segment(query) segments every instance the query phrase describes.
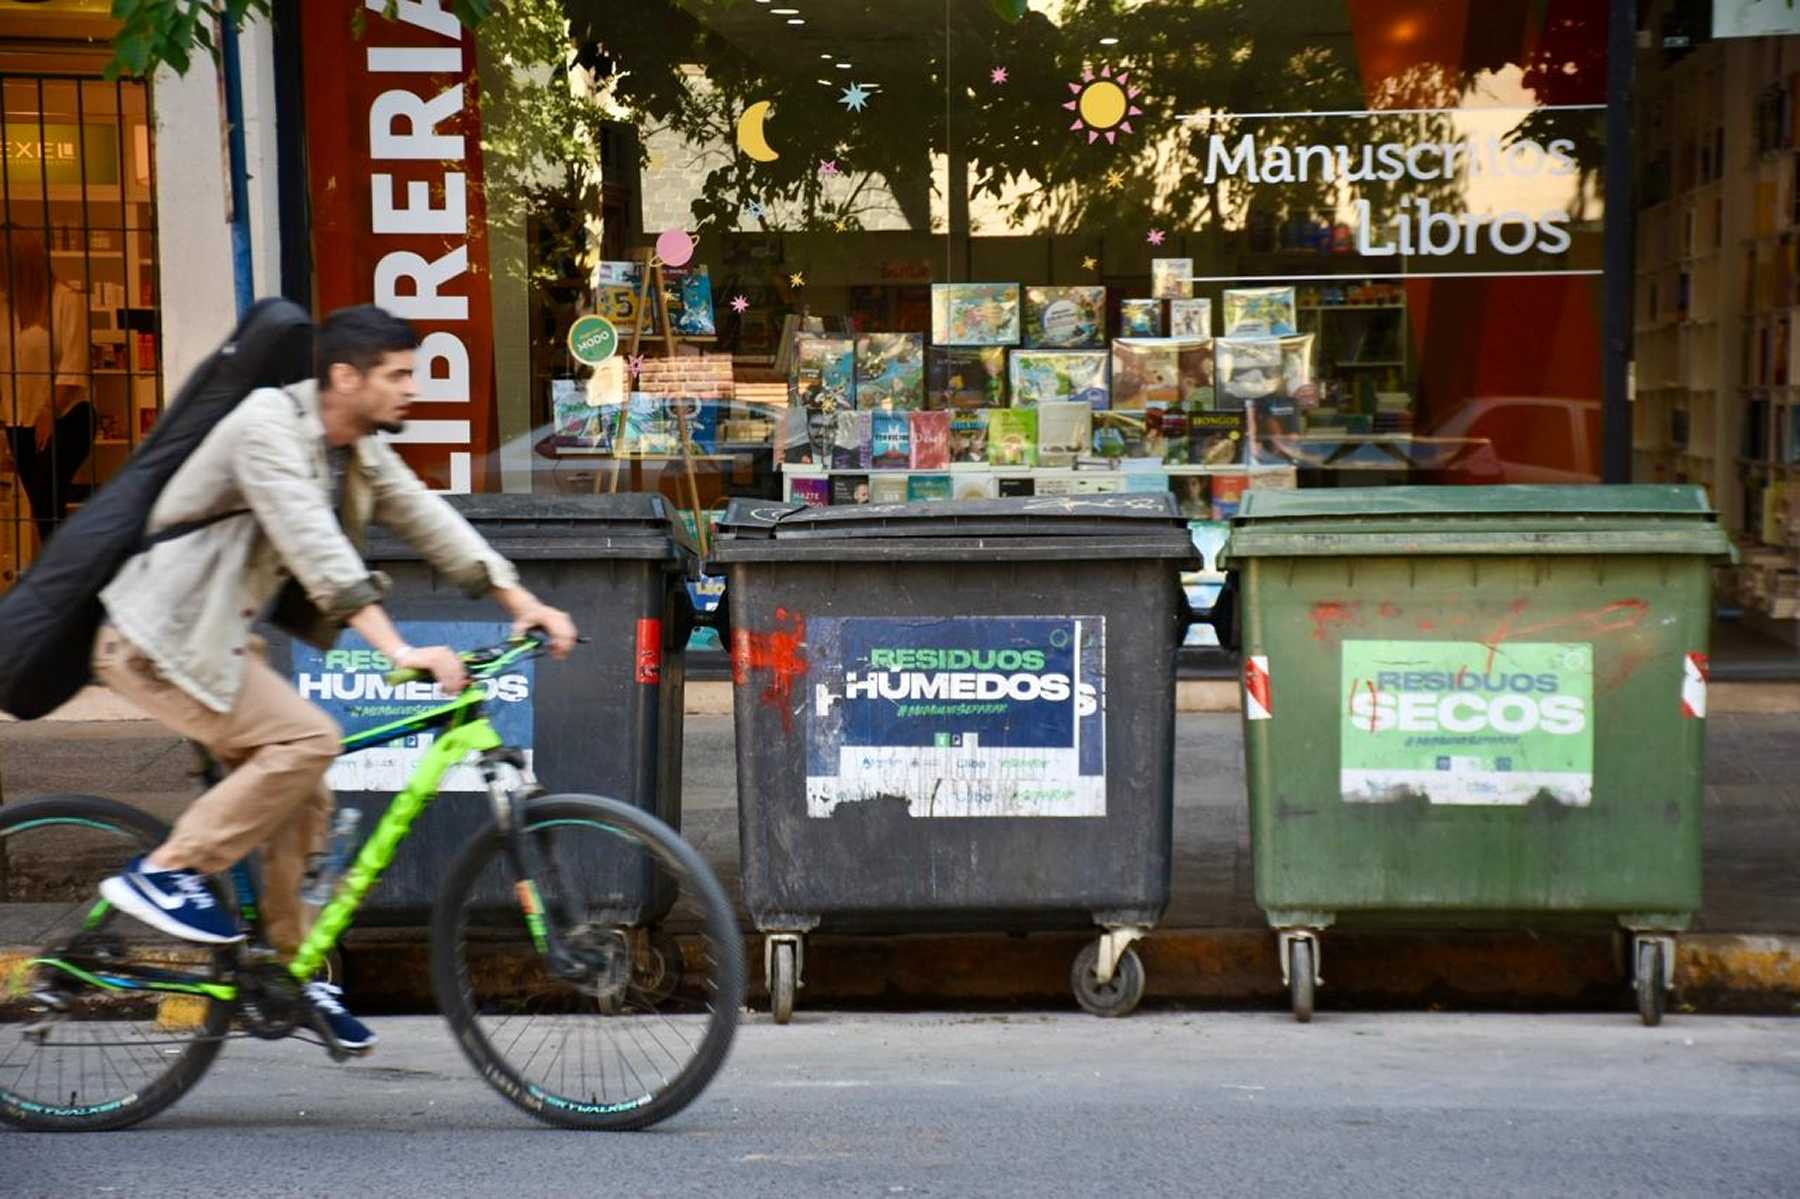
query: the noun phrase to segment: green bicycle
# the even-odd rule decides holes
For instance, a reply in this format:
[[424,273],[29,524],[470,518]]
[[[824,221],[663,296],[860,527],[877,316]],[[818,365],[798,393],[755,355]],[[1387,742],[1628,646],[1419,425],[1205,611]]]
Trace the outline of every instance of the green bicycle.
[[[142,811],[93,796],[51,797],[0,811],[0,942],[42,947],[27,955],[0,955],[0,1120],[34,1131],[110,1130],[138,1123],[171,1105],[202,1077],[229,1038],[297,1038],[320,1044],[337,1060],[348,1058],[301,990],[325,967],[340,937],[452,767],[474,757],[487,786],[493,817],[461,850],[444,877],[431,917],[431,965],[436,998],[464,1054],[488,1083],[529,1114],[560,1127],[619,1130],[647,1127],[681,1110],[704,1089],[726,1058],[744,1001],[745,973],[741,935],[722,886],[696,852],[659,819],[628,805],[598,796],[541,794],[519,749],[505,746],[483,709],[489,683],[545,645],[529,636],[464,656],[472,682],[463,695],[414,717],[346,738],[346,753],[432,733],[425,756],[362,845],[293,961],[282,963],[261,934],[253,861],[209,881],[217,901],[234,905],[248,937],[241,943],[213,948],[174,940],[94,899],[99,881],[163,840],[168,827]],[[671,913],[656,933],[642,926],[647,911]],[[420,680],[416,672],[394,672],[391,685]]]

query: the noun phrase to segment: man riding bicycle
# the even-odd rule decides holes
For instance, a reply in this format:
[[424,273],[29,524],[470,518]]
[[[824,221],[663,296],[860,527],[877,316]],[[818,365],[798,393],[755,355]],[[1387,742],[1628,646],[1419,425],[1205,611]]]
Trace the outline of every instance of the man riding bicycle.
[[[380,523],[413,544],[437,570],[475,596],[489,594],[511,614],[517,631],[543,630],[556,657],[565,658],[577,639],[572,619],[522,588],[517,572],[441,497],[431,494],[377,432],[398,433],[415,398],[414,353],[420,341],[410,324],[372,305],[334,312],[317,331],[315,380],[254,392],[217,425],[168,483],[149,517],[147,535],[193,526],[133,556],[101,596],[108,618],[96,639],[93,666],[99,680],[170,728],[206,747],[231,773],[185,811],[164,843],[100,885],[113,906],[169,935],[217,945],[242,939],[241,931],[208,891],[205,878],[262,849],[264,922],[272,945],[291,955],[308,931],[300,893],[307,860],[324,846],[335,798],[323,781],[342,741],[338,725],[262,661],[252,626],[274,606],[270,619],[313,644],[328,648],[346,624],[400,668],[428,671],[447,694],[459,693],[468,681],[462,661],[450,646],[408,647],[380,604],[388,580],[370,573],[358,551],[369,523]],[[377,1038],[345,1008],[337,987],[313,981],[306,994],[342,1048],[367,1050]]]

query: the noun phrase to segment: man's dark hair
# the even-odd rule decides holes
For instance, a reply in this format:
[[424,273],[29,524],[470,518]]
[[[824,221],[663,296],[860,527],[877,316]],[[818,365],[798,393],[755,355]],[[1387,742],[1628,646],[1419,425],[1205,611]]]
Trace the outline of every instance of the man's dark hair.
[[420,345],[420,337],[409,322],[375,305],[361,305],[337,310],[328,316],[319,328],[315,347],[316,375],[322,385],[328,384],[330,368],[337,363],[345,363],[364,373],[375,367],[387,354],[414,350]]

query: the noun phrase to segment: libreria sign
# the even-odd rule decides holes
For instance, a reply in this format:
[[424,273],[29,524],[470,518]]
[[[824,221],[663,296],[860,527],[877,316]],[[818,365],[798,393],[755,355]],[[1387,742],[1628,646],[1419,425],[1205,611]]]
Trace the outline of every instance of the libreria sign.
[[[1523,179],[1545,176],[1573,179],[1578,173],[1573,140],[1558,138],[1543,144],[1526,138],[1508,142],[1491,135],[1443,142],[1285,145],[1247,134],[1235,140],[1215,134],[1208,139],[1205,183],[1238,176],[1256,184],[1398,182],[1406,178],[1424,183],[1470,178]],[[1503,254],[1564,253],[1570,248],[1569,213],[1559,208],[1540,212],[1460,213],[1435,210],[1424,198],[1407,198],[1385,226],[1376,224],[1368,199],[1356,200],[1357,252],[1371,256],[1413,255],[1439,257],[1493,250]]]

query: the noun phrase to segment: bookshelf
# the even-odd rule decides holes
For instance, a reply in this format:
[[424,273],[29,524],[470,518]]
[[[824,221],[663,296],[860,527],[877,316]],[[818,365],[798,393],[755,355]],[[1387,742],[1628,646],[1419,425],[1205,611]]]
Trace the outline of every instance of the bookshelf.
[[1800,37],[1715,40],[1667,63],[1660,51],[1645,51],[1639,70],[1640,181],[1636,255],[1633,453],[1635,478],[1645,482],[1685,482],[1703,485],[1741,548],[1743,563],[1728,576],[1723,594],[1742,603],[1745,624],[1789,644],[1800,644],[1800,381]]

